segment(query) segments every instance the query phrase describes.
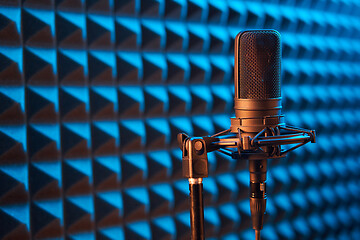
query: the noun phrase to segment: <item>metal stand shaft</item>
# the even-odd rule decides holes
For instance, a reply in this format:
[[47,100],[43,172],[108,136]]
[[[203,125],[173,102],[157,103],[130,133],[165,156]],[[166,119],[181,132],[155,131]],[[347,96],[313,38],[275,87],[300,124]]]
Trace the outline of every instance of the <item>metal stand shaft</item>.
[[190,212],[191,234],[191,239],[194,240],[204,240],[205,238],[204,233],[205,235],[204,228],[204,214],[203,193],[203,189],[202,178],[189,178],[190,201]]
[[260,240],[260,230],[255,230],[255,240]]

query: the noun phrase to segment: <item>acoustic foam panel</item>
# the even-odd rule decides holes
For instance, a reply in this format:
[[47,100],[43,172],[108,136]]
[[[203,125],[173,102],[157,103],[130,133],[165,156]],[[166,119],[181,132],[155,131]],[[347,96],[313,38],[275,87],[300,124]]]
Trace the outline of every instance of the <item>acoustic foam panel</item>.
[[[198,136],[214,133],[229,128],[229,118],[233,113],[233,42],[237,33],[246,29],[274,28],[281,32],[283,45],[282,78],[282,92],[285,117],[288,124],[318,130],[318,143],[290,153],[286,159],[272,160],[268,176],[269,193],[265,227],[262,235],[264,239],[360,239],[360,104],[360,3],[355,0],[265,0],[261,1],[159,0],[0,0],[0,239],[189,239],[188,182],[182,178],[181,153],[177,147],[176,136],[179,131]],[[248,174],[246,162],[235,161],[213,152],[209,155],[210,175],[204,180],[206,239],[253,239],[248,198]]]

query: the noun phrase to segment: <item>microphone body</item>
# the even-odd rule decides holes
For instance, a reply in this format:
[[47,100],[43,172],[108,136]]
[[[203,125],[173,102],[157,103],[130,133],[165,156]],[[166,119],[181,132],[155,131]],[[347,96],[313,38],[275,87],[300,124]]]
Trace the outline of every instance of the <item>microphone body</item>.
[[235,117],[231,119],[231,132],[237,133],[239,128],[245,132],[259,132],[266,126],[271,126],[284,125],[284,117],[281,113],[281,88],[280,83],[281,61],[281,53],[280,34],[274,30],[254,30],[239,33],[235,39],[235,57],[234,78],[235,94],[234,101]]
[[[256,239],[260,240],[260,231],[263,227],[264,215],[266,207],[266,188],[267,160],[285,157],[287,153],[304,145],[309,142],[315,143],[315,131],[286,126],[282,113],[280,80],[281,64],[281,51],[280,34],[274,30],[253,30],[239,33],[235,40],[235,60],[234,75],[235,93],[234,101],[235,117],[231,118],[231,124],[230,128],[211,136],[191,137],[182,132],[178,134],[179,147],[182,151],[182,158],[183,176],[189,179],[191,207],[191,223],[192,239],[204,239],[202,187],[202,179],[208,177],[208,165],[207,152],[218,151],[240,161],[249,160],[250,186],[250,205],[252,222]],[[296,145],[283,151],[281,145]]]
[[[245,138],[254,138],[263,128],[268,128],[265,132],[266,136],[272,134],[270,129],[273,129],[280,125],[284,125],[284,118],[281,114],[281,94],[280,83],[281,61],[281,53],[280,34],[274,30],[256,30],[252,31],[245,31],[238,34],[235,40],[235,63],[234,74],[235,96],[234,101],[235,117],[231,119],[231,132],[236,133],[245,141]],[[267,164],[267,158],[261,157],[249,161],[250,183],[250,205],[253,229],[255,229],[257,237],[260,238],[260,231],[263,227],[263,223],[266,206],[266,186]],[[269,146],[262,149],[265,152],[273,151],[273,147]],[[240,149],[245,150],[251,151],[253,149]]]

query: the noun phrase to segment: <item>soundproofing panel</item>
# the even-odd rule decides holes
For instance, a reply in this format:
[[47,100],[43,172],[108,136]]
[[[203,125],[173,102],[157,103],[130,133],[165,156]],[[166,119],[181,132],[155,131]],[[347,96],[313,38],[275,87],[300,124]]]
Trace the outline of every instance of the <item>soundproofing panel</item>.
[[[266,220],[262,234],[263,239],[360,239],[360,3],[356,0],[266,0],[260,1],[156,0],[0,0],[0,239],[70,239],[75,240],[108,239],[189,239],[188,181],[182,178],[181,153],[177,146],[176,135],[180,132],[201,136],[228,129],[233,111],[233,42],[237,33],[246,29],[273,28],[282,34],[282,91],[285,119],[288,124],[317,130],[317,143],[297,150],[284,159],[271,161],[268,173],[268,202]],[[246,162],[232,160],[217,153],[210,153],[209,178],[204,180],[206,239],[253,239],[248,198],[249,175]]]

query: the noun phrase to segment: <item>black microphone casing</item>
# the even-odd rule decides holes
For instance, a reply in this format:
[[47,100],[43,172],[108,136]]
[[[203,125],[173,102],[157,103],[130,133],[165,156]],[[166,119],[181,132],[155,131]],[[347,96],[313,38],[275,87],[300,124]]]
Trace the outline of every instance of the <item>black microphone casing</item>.
[[[235,42],[235,61],[234,76],[235,94],[234,101],[235,117],[231,118],[231,124],[230,131],[239,134],[239,138],[242,142],[239,149],[239,157],[242,151],[258,151],[254,146],[248,147],[244,146],[246,138],[254,139],[262,131],[268,128],[275,129],[277,126],[284,125],[284,117],[281,113],[281,88],[280,83],[281,61],[281,53],[280,34],[274,30],[253,30],[239,33],[236,37]],[[267,158],[260,154],[258,159],[249,160],[250,184],[249,194],[252,224],[257,233],[263,228],[264,216],[266,208],[266,192]],[[271,152],[276,146],[262,148],[262,152]],[[270,134],[269,129],[263,134]]]
[[264,127],[269,126],[284,125],[284,117],[281,113],[282,106],[281,103],[281,88],[280,83],[281,61],[281,53],[280,34],[275,30],[253,30],[239,33],[236,37],[235,42],[235,61],[234,76],[235,94],[234,101],[235,117],[231,119],[231,132],[237,133],[239,129],[245,132],[260,132]]

